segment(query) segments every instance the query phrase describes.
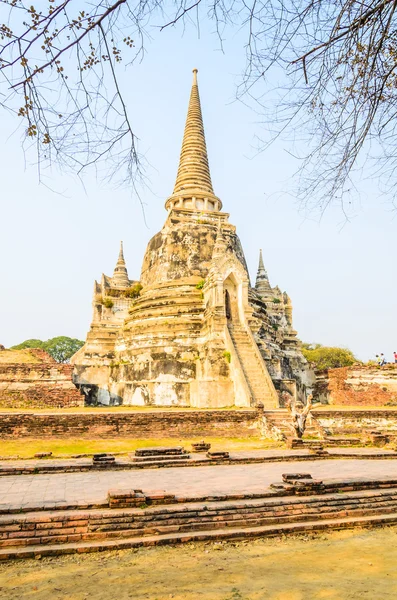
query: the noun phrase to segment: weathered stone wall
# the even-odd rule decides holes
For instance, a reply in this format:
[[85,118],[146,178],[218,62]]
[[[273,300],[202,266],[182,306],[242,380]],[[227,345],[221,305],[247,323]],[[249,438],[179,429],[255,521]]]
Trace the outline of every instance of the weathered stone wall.
[[330,369],[316,374],[315,395],[322,403],[341,406],[397,406],[397,365],[391,364],[382,367],[361,365],[336,369]]
[[331,435],[351,435],[364,434],[374,430],[397,435],[397,409],[377,409],[367,410],[363,409],[341,410],[329,409],[331,410],[319,409],[311,411],[314,417],[326,434]]
[[95,412],[60,414],[30,414],[22,413],[0,414],[0,435],[3,439],[31,437],[50,438],[115,438],[122,437],[127,438],[196,437],[214,436],[219,437],[242,437],[259,436],[259,431],[257,427],[257,412],[253,410],[219,411],[192,411],[154,411],[126,413],[99,413]]
[[4,360],[0,361],[0,408],[62,408],[80,406],[84,406],[84,398],[73,384],[72,377],[73,365],[59,364],[43,350],[33,349],[27,352],[31,357],[32,362],[24,362],[29,356],[22,356],[23,362],[6,362],[6,360],[18,360],[20,354],[9,351],[2,352]]

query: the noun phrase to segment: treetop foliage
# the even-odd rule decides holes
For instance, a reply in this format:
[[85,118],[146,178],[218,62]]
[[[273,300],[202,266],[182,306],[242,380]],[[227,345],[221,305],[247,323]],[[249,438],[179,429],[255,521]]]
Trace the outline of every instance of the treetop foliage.
[[353,353],[348,348],[332,347],[323,346],[320,344],[302,343],[302,352],[307,361],[313,365],[316,369],[320,370],[350,366],[358,362]]
[[73,355],[82,347],[84,343],[83,341],[65,336],[58,336],[45,341],[37,339],[30,339],[12,347],[11,349],[21,350],[27,348],[39,348],[44,350],[54,358],[58,363],[67,363]]

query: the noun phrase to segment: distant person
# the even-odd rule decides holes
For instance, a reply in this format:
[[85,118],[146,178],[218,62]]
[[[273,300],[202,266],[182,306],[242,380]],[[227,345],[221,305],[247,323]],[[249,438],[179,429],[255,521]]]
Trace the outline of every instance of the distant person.
[[386,364],[386,360],[385,357],[383,353],[381,353],[380,356],[380,366],[384,366]]
[[395,350],[393,354],[394,358],[394,362],[396,365],[397,361],[397,353]]
[[376,362],[380,367],[381,363],[381,359],[379,355],[376,355],[375,358]]

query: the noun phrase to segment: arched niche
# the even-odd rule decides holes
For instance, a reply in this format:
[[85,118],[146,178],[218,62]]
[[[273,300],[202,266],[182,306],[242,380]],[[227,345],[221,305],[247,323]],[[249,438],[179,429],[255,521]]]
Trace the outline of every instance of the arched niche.
[[224,297],[225,307],[225,314],[228,322],[236,324],[240,322],[239,297],[239,284],[235,277],[231,273],[223,282]]

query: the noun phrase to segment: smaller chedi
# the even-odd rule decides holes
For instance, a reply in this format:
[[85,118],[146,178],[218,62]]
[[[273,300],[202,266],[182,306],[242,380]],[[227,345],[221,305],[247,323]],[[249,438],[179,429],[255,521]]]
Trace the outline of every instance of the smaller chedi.
[[74,381],[86,398],[86,404],[215,407],[239,406],[252,407],[262,403],[266,409],[279,408],[283,392],[287,391],[304,400],[311,377],[292,323],[292,305],[288,295],[270,284],[261,253],[255,287],[251,286],[243,250],[236,232],[213,189],[208,159],[197,80],[197,69],[194,74],[177,177],[173,192],[165,204],[168,215],[162,230],[149,241],[139,280],[129,280],[122,247],[112,278],[103,274],[100,283],[95,282],[93,300],[93,320],[85,344],[73,357]]

